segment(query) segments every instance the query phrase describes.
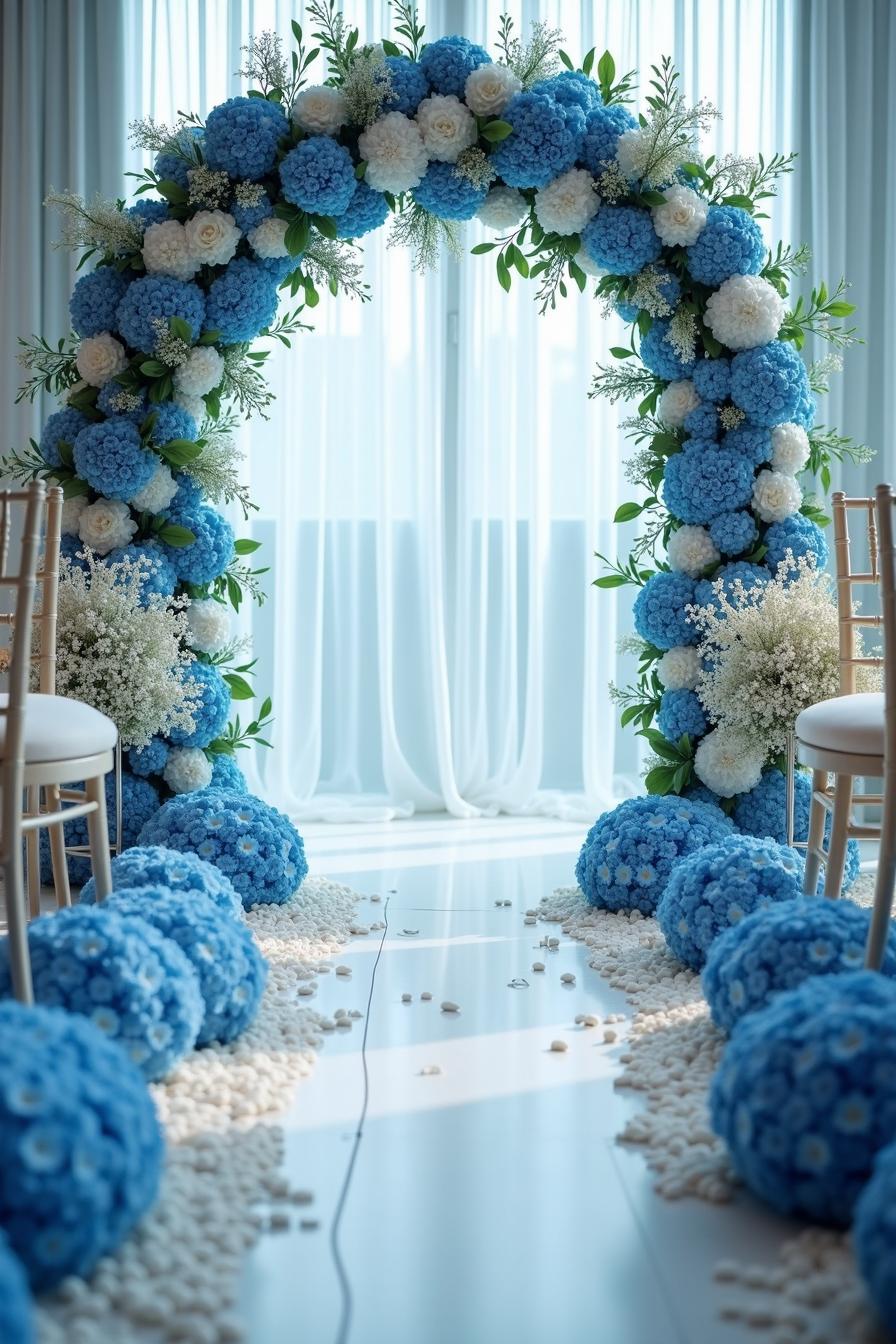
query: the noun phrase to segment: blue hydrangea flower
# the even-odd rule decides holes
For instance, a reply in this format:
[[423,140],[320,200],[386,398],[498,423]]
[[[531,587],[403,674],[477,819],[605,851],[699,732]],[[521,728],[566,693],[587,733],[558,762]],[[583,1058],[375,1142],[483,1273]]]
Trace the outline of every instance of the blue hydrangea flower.
[[128,753],[128,763],[132,772],[136,775],[144,777],[154,774],[162,774],[167,760],[169,747],[162,737],[154,736],[146,747],[138,748],[131,748]]
[[754,517],[747,509],[723,513],[713,520],[709,528],[711,540],[722,554],[736,556],[753,547],[758,535],[758,530]]
[[892,1143],[881,1151],[874,1164],[872,1176],[858,1198],[851,1234],[851,1241],[866,1292],[879,1319],[890,1334],[896,1329],[896,1266],[893,1255],[893,1247],[896,1236],[896,1144]]
[[[769,837],[781,843],[786,843],[786,782],[784,774],[779,770],[773,768],[764,771],[759,783],[747,792],[736,796],[732,817],[738,829],[747,834]],[[810,776],[802,771],[795,773],[794,837],[797,842],[805,842],[807,838],[812,790]],[[859,848],[857,841],[849,841],[843,891],[847,890],[858,876],[860,864]],[[830,836],[831,819],[828,815],[826,823],[826,839]]]
[[554,98],[558,103],[576,105],[587,115],[594,107],[603,107],[599,88],[595,82],[581,71],[564,70],[557,75],[540,81],[532,86],[533,92],[546,93]]
[[697,240],[686,249],[688,270],[693,278],[703,284],[715,287],[734,275],[750,275],[759,273],[763,263],[766,249],[759,226],[747,211],[735,206],[710,205],[706,222]]
[[637,321],[640,313],[640,308],[634,303],[624,301],[620,301],[615,304],[615,309],[617,313],[626,323],[631,324]]
[[280,257],[266,258],[254,258],[256,264],[262,268],[278,288],[286,278],[300,265],[302,259],[302,255],[288,255]]
[[[714,1022],[727,1035],[742,1017],[765,1007],[775,994],[795,988],[810,977],[862,970],[871,912],[846,899],[834,902],[800,895],[797,899],[756,911],[721,934],[708,953],[701,983]],[[890,978],[896,978],[896,929],[890,927],[881,971]]]
[[171,515],[171,521],[187,528],[193,532],[195,540],[187,546],[175,547],[166,544],[164,550],[182,582],[200,586],[206,584],[223,572],[233,556],[234,534],[230,523],[210,505],[200,505],[194,508],[179,510]]
[[712,403],[702,402],[684,418],[684,429],[691,438],[706,441],[713,441],[718,439],[720,430],[719,418],[717,408]]
[[[111,860],[113,890],[159,889],[191,895],[202,894],[210,899],[220,913],[241,921],[244,917],[242,902],[230,879],[215,866],[194,854],[157,846],[133,846]],[[80,902],[91,904],[95,902],[95,885],[92,877],[80,892]]]
[[734,1167],[750,1189],[782,1214],[805,1216],[825,1223],[848,1224],[857,1198],[870,1175],[876,1153],[891,1143],[896,1127],[896,1036],[891,1029],[896,1009],[896,983],[874,972],[859,971],[808,979],[798,988],[776,995],[767,1007],[743,1017],[732,1032],[710,1090],[712,1128],[727,1143]]
[[697,644],[699,637],[698,632],[687,618],[686,607],[694,603],[695,581],[683,573],[661,571],[651,577],[639,591],[633,607],[633,617],[636,632],[644,639],[664,651],[677,646]]
[[771,433],[769,429],[752,424],[747,421],[728,431],[722,439],[722,445],[747,457],[755,468],[770,461],[772,453]]
[[235,201],[228,207],[229,211],[240,230],[245,234],[249,232],[273,214],[273,206],[268,196],[264,193],[256,205],[242,205]]
[[213,169],[226,171],[233,178],[254,181],[263,177],[274,168],[280,140],[289,135],[289,123],[280,106],[263,98],[234,97],[215,107],[207,116],[205,134],[205,154],[208,165]]
[[114,549],[105,559],[105,563],[112,564],[125,559],[133,561],[144,559],[149,563],[150,568],[140,582],[141,600],[144,605],[148,605],[148,599],[154,595],[169,597],[173,595],[178,581],[176,571],[157,542],[150,541]]
[[212,282],[208,295],[205,324],[205,331],[217,331],[220,342],[226,345],[252,341],[260,332],[268,327],[276,314],[278,299],[276,284],[262,267],[245,257],[237,257],[229,263],[225,271]]
[[203,503],[203,495],[200,487],[195,478],[184,472],[174,474],[178,489],[171,506],[173,511],[181,514],[194,510]]
[[691,376],[695,389],[702,400],[717,404],[724,402],[730,396],[730,361],[725,358],[710,359],[706,358],[697,360],[693,368]]
[[721,603],[715,591],[715,585],[721,580],[725,595],[729,600],[733,598],[735,583],[739,581],[747,592],[766,585],[773,576],[766,567],[746,561],[733,561],[722,566],[712,577],[698,581],[695,588],[695,602],[701,606],[712,606],[721,611]]
[[432,161],[423,178],[411,194],[417,204],[439,218],[450,220],[468,220],[473,217],[488,193],[488,183],[477,186],[461,174],[452,163]]
[[75,567],[86,573],[90,569],[85,558],[79,558],[79,553],[83,556],[85,549],[84,544],[78,537],[68,534],[63,534],[60,540],[60,555],[66,559]]
[[120,409],[119,400],[125,393],[124,387],[115,379],[111,379],[99,389],[96,401],[97,409],[107,416],[121,416],[139,426],[146,416],[147,396],[145,389],[127,388],[127,397],[136,395],[139,399],[139,404],[131,410]]
[[283,904],[294,894],[308,870],[301,837],[285,816],[252,795],[221,793],[207,789],[174,797],[145,826],[140,838],[141,844],[158,844],[200,857],[214,864],[232,881],[247,909],[262,903]]
[[[186,191],[189,186],[188,171],[196,165],[196,161],[180,154],[164,152],[156,155],[154,162],[154,170],[162,181],[174,181]],[[185,127],[178,135],[177,139],[186,154],[192,155],[193,147],[202,141],[203,131],[202,127]]]
[[205,296],[199,286],[192,282],[183,282],[170,277],[149,275],[139,278],[130,284],[118,307],[116,318],[117,329],[129,346],[138,351],[153,353],[158,337],[152,323],[159,318],[167,325],[171,317],[181,317],[191,329],[191,340],[195,341],[202,332],[205,315]]
[[[782,521],[771,524],[765,533],[764,542],[768,549],[764,559],[772,573],[776,573],[780,564],[784,562],[788,551],[792,552],[795,561],[806,556],[813,556],[819,569],[824,568],[828,559],[828,546],[823,532],[819,526],[804,515],[798,513]],[[795,577],[797,572],[795,564],[790,571]]]
[[748,505],[752,498],[754,471],[751,462],[741,454],[716,445],[691,441],[691,446],[668,459],[663,486],[664,502],[671,513],[685,523],[707,525],[720,515]]
[[111,265],[103,265],[77,280],[70,299],[69,310],[73,328],[83,338],[92,337],[115,329],[117,307],[124,295],[128,283],[124,275]]
[[414,116],[420,103],[430,92],[429,82],[421,64],[405,56],[386,56],[385,61],[394,95],[383,104],[383,112],[398,111],[410,117]]
[[675,865],[681,858],[721,839],[733,830],[732,823],[719,808],[702,802],[693,802],[670,796],[645,796],[628,799],[599,818],[589,831],[576,865],[576,880],[591,905],[613,911],[637,909],[647,916],[654,913]]
[[668,339],[670,325],[668,319],[655,319],[646,334],[641,338],[639,351],[641,359],[645,366],[659,378],[672,381],[690,378],[695,366],[695,361],[685,362]]
[[807,378],[806,385],[802,390],[793,418],[794,422],[800,425],[808,431],[814,425],[817,408],[817,401],[809,387]]
[[677,742],[683,734],[695,739],[701,736],[707,731],[707,721],[700,700],[694,691],[685,689],[664,691],[661,699],[657,722],[660,731],[669,741]]
[[[182,951],[143,920],[107,912],[105,905],[78,905],[32,921],[27,929],[36,1001],[48,1007],[59,1007],[84,1016],[107,1037],[119,1044],[148,1081],[160,1079],[194,1046],[202,1020],[202,1004],[197,977]],[[8,997],[11,991],[6,947],[0,957],[0,996]]]
[[100,494],[112,499],[128,500],[146,485],[155,472],[158,462],[154,454],[145,448],[135,425],[126,417],[113,417],[104,421],[89,424],[78,433],[74,445],[74,461],[76,473]]
[[478,67],[491,61],[490,54],[480,46],[459,35],[454,35],[439,39],[427,45],[421,54],[419,64],[433,91],[439,94],[453,94],[463,99],[467,77]]
[[634,205],[603,206],[586,226],[581,235],[583,249],[597,265],[616,275],[635,275],[661,255],[662,244],[654,229],[651,213]]
[[0,1230],[0,1337],[8,1344],[33,1344],[36,1339],[32,1309],[32,1302],[27,1278],[23,1265],[13,1252],[4,1234]]
[[696,782],[687,787],[682,796],[691,801],[707,803],[718,807],[720,803],[720,796],[715,793],[702,783]]
[[[158,1196],[165,1146],[152,1099],[143,1077],[121,1049],[81,1016],[10,1001],[0,1004],[0,1165],[5,1175],[0,1190],[0,1224],[26,1270],[34,1292],[48,1291],[69,1275],[88,1278],[102,1256],[114,1253]],[[10,1305],[6,1292],[0,1289],[0,1328],[8,1344],[20,1344],[5,1328]]]
[[163,200],[143,196],[133,205],[126,209],[125,214],[137,220],[145,227],[152,223],[162,222],[169,218],[168,203]]
[[808,377],[805,364],[791,344],[775,340],[767,345],[740,352],[732,359],[731,398],[757,425],[768,427],[794,420],[802,397],[808,389]]
[[190,413],[172,400],[152,405],[152,412],[154,419],[149,435],[153,444],[161,447],[176,439],[196,440],[198,430],[196,422]]
[[579,157],[582,164],[596,176],[600,176],[607,164],[615,161],[619,137],[625,131],[637,127],[637,121],[624,106],[616,104],[609,106],[599,103],[587,113],[584,135]]
[[801,893],[803,863],[796,851],[772,841],[740,835],[732,835],[699,851],[676,865],[657,908],[657,919],[670,949],[679,960],[694,970],[702,968],[709,950],[718,936],[747,915],[777,902],[794,900]]
[[227,724],[230,708],[230,690],[217,667],[194,660],[187,670],[187,675],[198,687],[199,700],[192,711],[195,723],[194,729],[188,733],[183,728],[172,728],[168,739],[177,746],[204,748],[222,733]]
[[[143,825],[159,808],[159,791],[151,781],[133,774],[124,769],[121,776],[123,836],[124,846],[133,845]],[[70,878],[75,887],[81,886],[91,878],[90,859],[77,855],[69,855],[68,862]],[[85,818],[79,818],[65,824],[63,828],[67,846],[86,846],[88,841],[87,825]],[[105,779],[105,789],[110,840],[115,843],[116,835],[114,774],[110,773]],[[49,847],[46,832],[41,833],[41,880],[51,881],[51,874]]]
[[338,215],[347,209],[355,190],[356,182],[351,154],[330,136],[320,135],[305,138],[287,154],[279,166],[279,170],[283,193],[287,200],[310,213],[325,215]]
[[267,977],[268,967],[247,924],[240,920],[224,917],[210,898],[196,891],[176,893],[163,886],[122,889],[113,893],[103,907],[123,916],[140,918],[178,946],[194,970],[198,983],[204,1010],[196,1045],[200,1047],[215,1041],[225,1043],[235,1040],[255,1019]]
[[212,779],[209,788],[231,793],[248,793],[248,787],[244,776],[232,755],[217,752],[212,759]]
[[527,92],[515,95],[502,115],[502,119],[513,127],[512,133],[496,147],[491,157],[492,165],[508,185],[520,188],[545,186],[554,178],[574,166],[581,143],[585,118],[578,107],[559,104],[553,97]]
[[72,446],[78,434],[91,423],[86,416],[74,408],[67,407],[50,415],[43,426],[39,443],[41,455],[46,463],[51,466],[61,466],[59,446],[62,441]]
[[[384,194],[373,190],[364,181],[359,181],[347,208],[336,221],[338,237],[348,239],[359,238],[380,227],[389,216],[389,207]],[[402,58],[390,58],[396,60]]]

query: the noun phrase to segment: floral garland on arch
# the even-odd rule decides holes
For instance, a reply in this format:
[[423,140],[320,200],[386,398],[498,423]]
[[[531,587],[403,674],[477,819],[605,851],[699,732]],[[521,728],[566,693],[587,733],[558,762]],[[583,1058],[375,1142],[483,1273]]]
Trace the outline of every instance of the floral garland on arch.
[[[493,254],[498,281],[508,291],[514,276],[535,282],[541,312],[596,276],[596,298],[630,325],[631,338],[595,376],[592,394],[637,401],[637,415],[623,424],[637,446],[626,472],[645,497],[619,508],[617,522],[641,518],[643,531],[625,562],[612,562],[598,587],[634,584],[640,672],[637,686],[617,692],[624,724],[636,724],[658,755],[646,781],[650,791],[684,793],[700,779],[721,797],[753,787],[768,760],[735,770],[730,739],[701,699],[698,607],[789,577],[781,562],[824,561],[823,514],[798,481],[809,470],[828,488],[831,460],[865,451],[813,420],[836,358],[806,366],[798,352],[809,334],[843,347],[852,339],[844,283],[787,306],[789,279],[807,266],[806,247],[766,249],[757,220],[794,156],[701,158],[698,139],[717,113],[705,100],[688,106],[669,61],[654,68],[643,114],[631,111],[635,72],[618,77],[612,55],[589,52],[577,69],[552,29],[536,23],[527,42],[502,18],[496,58],[460,35],[429,42],[413,5],[394,4],[396,40],[364,46],[330,0],[312,0],[312,47],[297,22],[288,59],[278,36],[265,32],[245,49],[248,93],[166,128],[149,118],[132,126],[134,144],[154,154],[153,167],[137,175],[136,204],[50,194],[65,219],[63,241],[93,265],[75,284],[71,302],[73,334],[54,345],[39,337],[21,343],[29,379],[19,396],[53,392],[64,401],[29,449],[6,459],[7,471],[59,481],[66,492],[63,583],[76,585],[77,630],[61,636],[72,645],[68,691],[92,698],[84,633],[90,625],[90,573],[122,565],[132,620],[144,603],[181,643],[182,655],[162,668],[147,654],[147,677],[184,679],[183,700],[157,719],[116,703],[108,682],[103,708],[119,721],[134,719],[128,765],[161,796],[225,783],[234,751],[264,738],[272,707],[268,698],[248,725],[231,716],[231,701],[251,699],[253,664],[231,636],[227,609],[264,596],[251,538],[238,539],[217,505],[253,506],[240,480],[233,433],[241,417],[264,414],[271,400],[257,339],[291,345],[323,290],[366,299],[356,241],[391,220],[391,243],[409,245],[415,269],[433,264],[443,243],[458,252],[460,222],[477,218],[499,236],[471,250]],[[104,673],[115,652],[107,623],[101,644]],[[326,66],[323,83],[309,82],[317,60]],[[282,295],[295,303],[278,315]]]

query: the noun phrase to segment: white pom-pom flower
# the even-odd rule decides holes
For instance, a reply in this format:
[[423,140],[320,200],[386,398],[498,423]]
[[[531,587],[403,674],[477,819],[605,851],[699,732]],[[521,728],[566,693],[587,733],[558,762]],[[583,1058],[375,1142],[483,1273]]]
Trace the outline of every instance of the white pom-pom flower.
[[61,513],[61,532],[65,535],[79,536],[80,517],[88,503],[84,495],[73,497],[63,501]]
[[302,90],[295,99],[292,108],[292,118],[299,127],[311,134],[335,135],[346,122],[348,113],[345,97],[341,90],[325,85],[313,85]]
[[233,258],[242,234],[231,214],[220,210],[206,210],[199,212],[186,222],[184,228],[191,256],[200,265],[224,265]]
[[568,235],[580,232],[599,209],[599,200],[596,194],[594,180],[586,170],[574,168],[562,174],[536,193],[534,205],[535,214],[539,223],[546,232]]
[[212,764],[200,748],[174,748],[169,751],[162,777],[175,794],[181,794],[207,788],[212,780]]
[[491,188],[477,211],[477,218],[489,228],[501,232],[515,228],[524,217],[528,209],[527,203],[521,192],[515,188],[500,185]]
[[617,142],[616,158],[621,174],[630,182],[638,181],[644,174],[652,145],[652,137],[648,136],[643,128],[639,127],[622,132]]
[[202,397],[179,390],[175,390],[173,401],[188,413],[200,428],[207,415],[207,407]]
[[131,516],[128,506],[124,501],[101,498],[83,509],[79,521],[78,535],[83,543],[101,556],[119,547],[128,545],[137,530],[137,523]]
[[104,332],[92,337],[86,338],[80,342],[76,358],[76,367],[86,383],[96,387],[101,387],[124,370],[128,364],[124,346],[109,333]]
[[247,234],[248,242],[258,256],[264,259],[281,258],[289,254],[285,242],[285,237],[289,222],[270,215]]
[[175,369],[173,379],[175,390],[188,396],[200,398],[218,386],[222,380],[224,371],[224,361],[222,356],[213,346],[198,346],[193,348],[184,363]]
[[669,384],[660,397],[658,408],[659,420],[669,428],[681,428],[688,414],[699,405],[700,399],[691,380],[679,380]]
[[701,576],[708,566],[717,565],[721,557],[707,530],[703,527],[695,525],[684,525],[670,536],[667,547],[667,558],[672,570],[684,573],[692,577]]
[[390,112],[375,122],[362,133],[358,140],[359,154],[368,163],[364,181],[374,190],[393,193],[408,191],[419,184],[426,172],[428,157],[419,127],[416,122],[399,112]]
[[606,270],[596,263],[582,247],[576,254],[574,260],[581,270],[587,275],[596,278],[600,278],[606,274]]
[[795,476],[804,469],[809,458],[810,448],[808,436],[804,428],[797,424],[789,422],[774,427],[771,432],[773,450],[771,464],[774,471]]
[[464,96],[467,105],[475,115],[485,117],[498,117],[521,88],[521,83],[516,74],[505,65],[489,62],[478,67],[466,78]]
[[442,95],[434,94],[422,100],[417,109],[416,118],[428,156],[433,160],[454,163],[465,149],[476,143],[478,133],[475,118],[468,108],[454,95]]
[[708,204],[695,192],[686,186],[679,184],[670,187],[664,191],[664,204],[652,209],[654,228],[661,241],[669,246],[688,246],[696,242],[706,223]]
[[164,462],[159,462],[153,475],[148,482],[129,502],[133,508],[153,514],[159,514],[169,506],[178,490],[178,486],[168,466]]
[[767,524],[782,521],[798,512],[803,502],[802,491],[794,476],[777,470],[762,469],[754,481],[752,506],[755,513]]
[[204,598],[192,600],[187,608],[188,640],[190,647],[197,652],[209,654],[217,653],[228,644],[230,636],[230,620],[227,609],[223,604],[212,599]]
[[152,223],[146,228],[143,239],[142,254],[147,273],[170,276],[184,281],[192,278],[201,263],[192,252],[184,225],[175,219]]
[[776,338],[785,314],[785,305],[778,291],[763,277],[751,275],[734,275],[723,282],[707,299],[705,320],[716,339],[732,350],[744,350],[767,344]]
[[722,797],[729,797],[749,791],[760,781],[766,754],[763,747],[740,734],[717,728],[704,737],[697,746],[694,763],[695,772],[702,783],[712,791]]
[[677,646],[664,653],[657,666],[657,672],[662,685],[668,690],[694,690],[699,682],[701,666],[700,654],[694,646]]

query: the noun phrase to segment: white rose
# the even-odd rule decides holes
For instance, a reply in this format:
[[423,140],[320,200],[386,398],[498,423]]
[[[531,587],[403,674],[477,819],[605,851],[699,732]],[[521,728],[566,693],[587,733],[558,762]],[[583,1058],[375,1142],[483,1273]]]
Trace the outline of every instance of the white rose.
[[526,200],[518,189],[502,185],[491,188],[476,213],[479,220],[488,227],[499,232],[509,231],[517,226],[527,213],[528,207]]
[[520,80],[507,66],[496,63],[488,63],[478,67],[467,77],[464,94],[466,103],[475,115],[485,117],[499,117],[514,96],[521,88]]
[[212,654],[218,652],[227,645],[230,637],[230,620],[227,607],[213,599],[194,599],[190,603],[186,613],[189,631],[188,640],[190,647],[197,652]]
[[586,170],[573,168],[562,174],[536,193],[534,207],[536,218],[545,231],[565,235],[579,233],[599,209],[599,200],[596,194],[594,180]]
[[132,518],[127,504],[122,501],[100,498],[83,509],[79,522],[79,537],[84,544],[101,556],[119,547],[128,545],[137,530],[137,524]]
[[162,777],[175,794],[181,794],[207,788],[212,780],[212,764],[200,748],[172,748],[169,752]]
[[475,118],[466,106],[454,95],[442,95],[434,94],[422,100],[417,109],[416,118],[429,159],[454,163],[465,149],[476,143],[478,133]]
[[752,506],[754,511],[765,523],[780,522],[798,512],[803,502],[802,491],[794,476],[781,471],[765,469],[760,471],[754,482]]
[[348,116],[345,96],[340,90],[326,85],[313,85],[304,89],[299,93],[292,106],[292,117],[295,123],[304,130],[312,134],[335,135],[346,121]]
[[[173,380],[176,391],[191,397],[201,397],[218,386],[223,378],[224,368],[224,360],[220,353],[212,346],[199,346],[192,349],[186,361],[174,371]],[[204,417],[205,409],[203,404],[200,420]]]
[[281,258],[289,254],[284,241],[288,225],[286,220],[272,216],[264,220],[247,234],[247,240],[257,255],[264,259]]
[[776,338],[785,314],[785,305],[778,291],[766,280],[759,276],[747,276],[735,275],[724,281],[718,289],[708,297],[706,308],[706,322],[716,339],[732,350],[744,350],[767,344]]
[[807,433],[803,427],[790,421],[774,427],[771,432],[771,437],[773,450],[771,464],[774,471],[795,476],[805,468],[810,452],[810,445]]
[[698,685],[701,669],[701,660],[697,648],[690,646],[676,646],[666,652],[658,662],[657,671],[661,684],[668,690],[694,690]]
[[658,409],[659,420],[669,428],[681,428],[688,414],[700,404],[700,399],[691,380],[681,380],[670,383],[660,397]]
[[428,157],[418,124],[400,112],[390,112],[375,122],[362,133],[358,140],[359,153],[368,164],[364,180],[374,190],[397,194],[410,190],[418,185],[426,172]]
[[701,575],[708,566],[718,564],[721,557],[708,532],[705,528],[695,525],[684,525],[671,534],[667,547],[667,557],[671,568],[675,571],[684,573],[693,578]]
[[81,515],[87,504],[86,498],[83,495],[64,500],[61,513],[61,532],[65,535],[78,536]]
[[763,747],[739,734],[717,728],[702,739],[696,749],[694,767],[698,778],[712,791],[722,797],[729,797],[748,791],[760,782],[766,753]]
[[652,209],[654,228],[662,242],[670,246],[688,246],[696,242],[705,225],[708,211],[708,204],[696,192],[681,184],[672,186],[663,192],[665,203]]
[[76,366],[83,379],[92,386],[101,387],[122,372],[127,366],[126,348],[107,331],[81,341],[76,358]]
[[190,254],[197,264],[223,265],[232,260],[241,237],[241,232],[230,214],[220,210],[207,210],[199,212],[186,222],[184,227]]
[[178,486],[168,466],[163,462],[159,462],[149,482],[129,501],[132,507],[142,512],[158,514],[169,506],[177,492]]
[[200,263],[191,250],[184,225],[175,219],[150,224],[145,230],[142,251],[143,260],[148,274],[168,275],[181,280],[188,280],[193,277]]

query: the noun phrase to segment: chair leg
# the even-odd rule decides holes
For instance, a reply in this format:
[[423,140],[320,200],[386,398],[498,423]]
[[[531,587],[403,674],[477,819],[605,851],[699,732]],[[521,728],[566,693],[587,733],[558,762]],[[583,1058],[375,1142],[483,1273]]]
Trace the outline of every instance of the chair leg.
[[111,894],[112,889],[111,866],[104,777],[100,776],[86,780],[85,789],[87,800],[97,805],[95,810],[87,814],[87,818],[92,869],[96,890],[96,900],[101,901]]
[[849,775],[836,775],[835,780],[834,805],[825,879],[824,892],[825,897],[836,899],[840,896],[843,882],[854,785],[853,777]]
[[892,763],[885,780],[884,799],[879,857],[875,886],[874,902],[866,949],[865,967],[878,971],[882,963],[890,921],[894,889],[896,885],[896,762]]
[[7,944],[11,972],[13,992],[16,999],[25,1004],[34,1003],[27,930],[25,880],[20,832],[2,865],[3,870],[8,938]]
[[[48,826],[48,832],[52,864],[53,878],[58,908],[71,906],[71,894],[65,846],[64,829],[63,824]],[[55,785],[45,786],[45,795],[48,811],[57,812],[63,810],[59,787]]]
[[803,893],[814,896],[817,891],[821,862],[819,855],[823,845],[826,809],[817,799],[815,794],[824,792],[827,786],[827,771],[815,769],[812,775],[812,792],[807,840],[807,850],[804,874]]
[[[38,827],[26,832],[27,876],[27,886],[30,918],[38,918],[41,912],[40,901],[41,887],[40,864],[40,844]],[[37,815],[40,811],[41,800],[39,786],[30,786],[26,791],[26,810],[29,815]]]

